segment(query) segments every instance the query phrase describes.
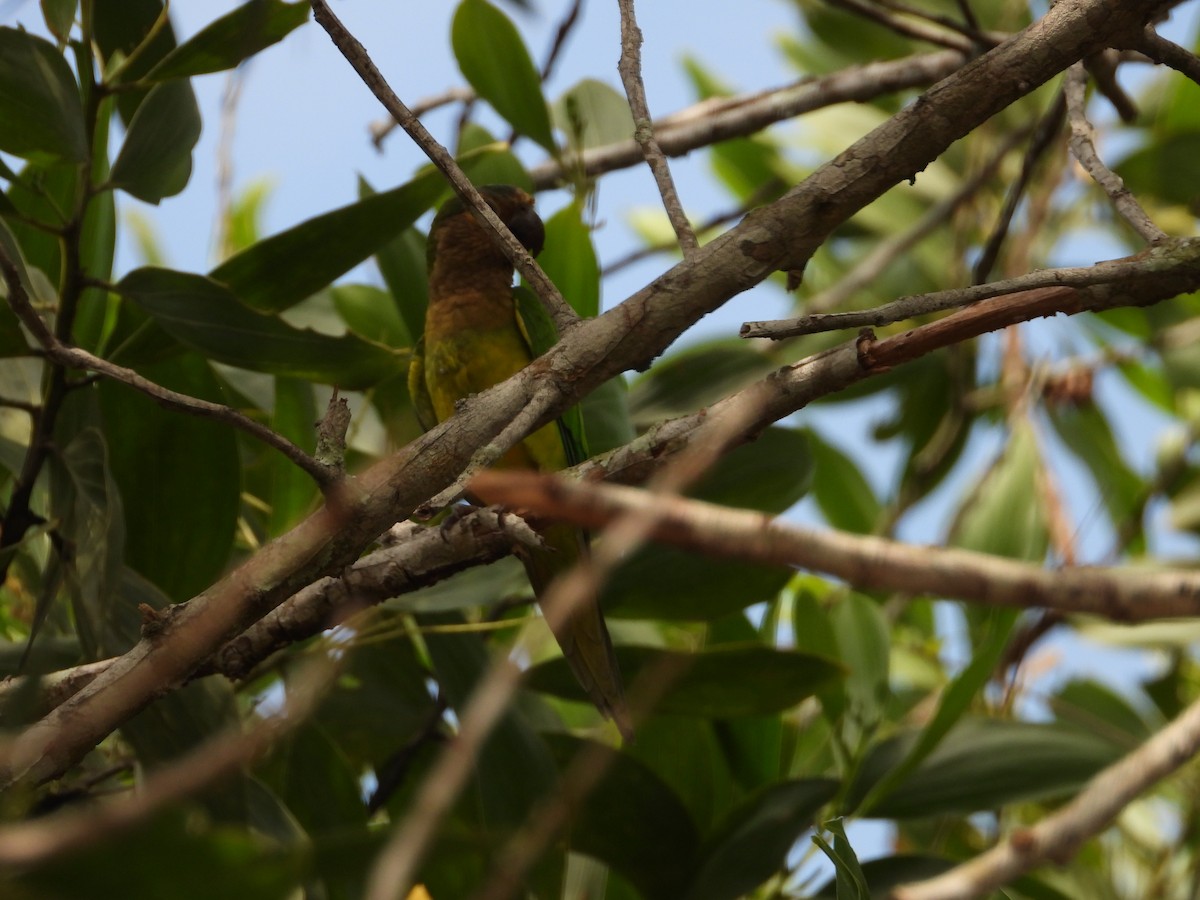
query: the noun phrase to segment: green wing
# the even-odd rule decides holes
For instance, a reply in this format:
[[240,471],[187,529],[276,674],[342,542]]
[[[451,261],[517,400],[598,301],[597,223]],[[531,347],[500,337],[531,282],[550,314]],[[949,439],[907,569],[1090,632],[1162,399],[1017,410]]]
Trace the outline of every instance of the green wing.
[[[553,322],[539,300],[523,283],[514,289],[515,303],[518,325],[529,347],[532,358],[537,358],[549,350],[559,339]],[[589,458],[581,408],[577,405],[567,409],[557,421],[564,445],[569,465],[575,465]]]
[[407,385],[417,420],[423,430],[429,431],[439,424],[425,377],[424,356],[424,338],[420,337],[412,349]]

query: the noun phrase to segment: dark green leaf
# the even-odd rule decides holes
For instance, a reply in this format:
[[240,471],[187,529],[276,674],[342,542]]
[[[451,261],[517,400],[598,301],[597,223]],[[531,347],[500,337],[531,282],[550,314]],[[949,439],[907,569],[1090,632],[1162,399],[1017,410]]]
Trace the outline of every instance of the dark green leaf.
[[570,835],[572,848],[602,861],[620,873],[640,890],[645,898],[678,898],[686,886],[698,840],[695,826],[674,792],[651,770],[628,754],[565,734],[549,734],[545,739],[563,769],[579,754],[594,755],[605,774],[584,801],[572,824]]
[[[45,164],[32,162],[23,167],[18,180],[10,185],[7,196],[23,218],[55,229],[64,225],[64,212],[74,206],[81,166],[55,162]],[[56,292],[60,286],[59,281],[62,272],[61,243],[56,235],[13,216],[5,223],[19,247],[26,266],[40,270]]]
[[367,815],[359,774],[334,741],[335,736],[309,723],[298,730],[274,752],[262,775],[286,804],[287,808],[309,835],[314,836],[366,827]]
[[88,142],[78,88],[73,75],[63,57],[52,44],[27,32],[7,27],[0,27],[0,150],[25,158],[55,157],[74,162],[84,161],[87,156]]
[[1104,502],[1114,523],[1123,523],[1132,516],[1148,489],[1125,461],[1117,445],[1108,420],[1100,409],[1091,403],[1083,405],[1046,405],[1050,420],[1060,438],[1077,458],[1088,468],[1097,489],[1096,493]]
[[[270,507],[267,529],[268,535],[275,536],[286,532],[314,508],[320,496],[319,490],[310,476],[280,454],[272,452],[267,459],[270,482],[269,492],[266,499]],[[313,453],[316,442],[316,423],[319,419],[311,383],[280,376],[275,378],[275,401],[270,427],[309,454]]]
[[648,425],[662,419],[693,412],[724,397],[770,371],[775,366],[747,342],[736,338],[707,343],[675,353],[631,385],[630,401],[635,423]]
[[1139,196],[1153,197],[1165,203],[1185,206],[1194,214],[1200,211],[1200,140],[1200,129],[1159,136],[1151,144],[1133,153],[1116,166],[1117,174],[1123,178],[1129,190]]
[[350,335],[336,337],[291,327],[277,317],[262,315],[242,305],[223,285],[203,276],[163,269],[141,268],[125,276],[117,288],[151,315],[163,329],[181,342],[218,361],[251,370],[333,384],[345,389],[362,389],[407,368],[407,355]]
[[[124,505],[127,528],[125,561],[176,601],[183,601],[207,587],[229,565],[241,492],[240,464],[234,431],[226,425],[163,408],[148,397],[121,384],[105,380],[98,389],[107,433],[113,436],[110,465]],[[225,402],[222,391],[204,358],[189,352],[139,368],[139,374],[164,387],[208,401]]]
[[583,220],[579,203],[569,203],[545,222],[545,247],[537,260],[567,301],[581,317],[593,317],[599,314],[600,272],[589,229]]
[[111,184],[148,203],[156,204],[162,199],[179,193],[186,187],[192,171],[192,150],[200,136],[201,122],[194,95],[187,80],[161,83],[151,90],[130,123],[125,138],[110,175]]
[[809,429],[810,446],[815,466],[813,481],[813,494],[824,516],[834,528],[867,535],[872,532],[881,512],[881,505],[870,485],[857,465],[833,443],[825,441],[815,430]]
[[[93,31],[95,40],[105,64],[110,64],[115,56],[129,57],[136,54],[136,59],[122,71],[122,82],[128,83],[138,80],[177,45],[173,27],[161,0],[122,0],[122,2],[101,2],[93,5]],[[118,108],[122,119],[128,126],[149,90],[122,90],[118,96]]]
[[1006,450],[979,482],[959,511],[952,532],[953,543],[957,546],[982,552],[1028,560],[1039,560],[1044,556],[1048,542],[1047,524],[1037,484],[1040,455],[1032,427],[1026,420],[1015,425]]
[[478,95],[491,104],[518,132],[527,135],[551,153],[556,152],[547,109],[541,90],[541,79],[517,30],[509,18],[485,0],[462,0],[455,14],[452,25],[452,46],[461,71]]
[[754,441],[734,448],[687,494],[693,498],[717,504],[781,515],[804,496],[812,481],[813,463],[807,431],[773,425],[764,430]]
[[251,0],[211,23],[194,36],[161,59],[146,76],[147,80],[158,81],[204,74],[230,69],[262,50],[276,43],[307,20],[311,4],[299,0],[289,3],[279,0]]
[[807,779],[780,782],[752,797],[727,816],[713,836],[706,841],[699,866],[686,896],[688,900],[733,900],[746,894],[784,867],[789,850],[804,831],[810,827],[817,813],[837,793],[838,783],[828,779]]
[[277,312],[294,305],[322,288],[367,258],[409,227],[448,191],[440,172],[430,171],[393,190],[367,196],[354,203],[308,220],[281,233],[262,240],[227,260],[211,272],[212,278],[225,284],[247,305],[265,312]]
[[335,308],[351,331],[373,342],[397,348],[408,348],[412,346],[413,339],[390,296],[382,290],[370,285],[353,284],[349,285],[335,285],[330,290]]
[[[1080,789],[1093,775],[1120,757],[1124,749],[1097,735],[1062,725],[998,720],[966,719],[953,729],[930,756],[898,788],[873,807],[872,815],[890,818],[924,818],[945,813],[967,813],[1012,803],[1066,796]],[[869,753],[850,792],[847,803],[856,807],[870,787],[903,758],[916,735],[910,734],[883,742]]]
[[[898,855],[868,861],[861,864],[861,870],[866,882],[871,887],[871,900],[887,900],[893,889],[903,884],[920,881],[937,876],[957,865],[959,861],[930,856],[908,855]],[[812,900],[840,900],[839,883],[836,876],[818,889]]]
[[40,4],[47,27],[52,34],[61,42],[65,43],[68,38],[78,4],[78,0],[41,0]]
[[[759,644],[749,646],[729,644],[693,653],[625,645],[615,648],[622,676],[627,683],[634,683],[641,673],[667,682],[668,686],[656,709],[662,713],[717,718],[732,718],[773,713],[790,708],[842,673],[840,667],[830,660],[793,651],[778,650]],[[532,688],[570,699],[583,699],[582,694],[563,659],[558,657],[530,669],[527,684]]]

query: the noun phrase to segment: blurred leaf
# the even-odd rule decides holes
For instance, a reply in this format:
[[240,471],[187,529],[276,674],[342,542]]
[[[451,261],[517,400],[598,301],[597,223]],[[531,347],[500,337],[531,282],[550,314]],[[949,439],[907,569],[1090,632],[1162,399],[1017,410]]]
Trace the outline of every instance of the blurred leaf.
[[805,779],[780,782],[755,795],[729,814],[710,838],[706,840],[699,866],[686,896],[687,900],[733,900],[746,894],[784,867],[789,850],[804,831],[810,827],[819,810],[836,795],[838,782],[827,779]]
[[510,184],[521,188],[532,194],[534,190],[532,178],[518,157],[512,153],[506,140],[499,139],[482,126],[469,121],[459,134],[458,153],[460,157],[474,152],[484,154],[471,171],[471,180],[476,185],[499,184]]
[[873,531],[882,511],[880,502],[858,466],[834,444],[826,441],[814,429],[808,429],[809,444],[814,462],[813,495],[824,516],[833,527],[854,533],[869,534]]
[[[475,766],[475,785],[486,821],[492,826],[515,827],[524,820],[536,803],[545,797],[555,784],[557,773],[551,753],[542,737],[535,732],[518,709],[510,709],[501,719],[483,746]],[[483,673],[489,657],[488,650],[479,635],[467,632],[450,634],[428,632],[423,636],[436,673],[436,679],[451,707],[460,715]],[[462,617],[454,614],[422,615],[421,624],[463,624]]]
[[[22,168],[19,179],[10,185],[7,195],[21,216],[31,222],[26,222],[16,217],[9,218],[4,222],[19,247],[27,267],[37,269],[52,282],[56,296],[62,271],[60,240],[58,236],[31,223],[39,223],[54,229],[64,225],[64,211],[72,208],[81,167],[73,164],[52,162],[43,164],[31,162]],[[26,284],[29,289],[35,282]]]
[[830,618],[837,640],[839,658],[850,672],[845,682],[845,695],[849,706],[848,715],[869,729],[881,719],[889,691],[890,632],[887,621],[877,603],[857,592],[850,592],[831,611]]
[[591,78],[585,78],[563,93],[553,105],[551,110],[555,126],[568,136],[572,149],[577,151],[633,139],[634,125],[627,98],[609,85]]
[[565,734],[550,734],[545,737],[560,767],[566,768],[579,753],[594,754],[605,772],[599,783],[587,796],[573,821],[570,832],[571,848],[600,860],[619,872],[640,890],[644,897],[670,900],[680,896],[687,883],[691,864],[698,846],[698,836],[694,825],[678,798],[658,776],[635,758],[602,745]]
[[[120,492],[127,522],[125,561],[176,601],[183,601],[204,589],[222,573],[230,561],[242,481],[235,432],[227,425],[163,408],[146,395],[106,379],[98,386],[106,433],[120,437],[112,442],[110,468]],[[138,368],[140,375],[164,387],[211,402],[226,402],[219,385],[204,359],[191,352]]]
[[1124,523],[1135,512],[1146,490],[1142,481],[1125,462],[1114,437],[1107,418],[1094,403],[1047,406],[1048,416],[1061,440],[1088,469],[1097,489],[1096,493],[1104,502],[1114,523]]
[[650,424],[662,419],[692,412],[714,402],[743,387],[775,367],[764,355],[754,350],[750,343],[735,338],[707,343],[672,354],[633,383],[629,396],[635,422]]
[[1139,197],[1153,197],[1164,203],[1186,206],[1194,214],[1200,212],[1200,189],[1196,188],[1200,180],[1200,129],[1158,136],[1152,143],[1129,155],[1114,168],[1129,190]]
[[452,25],[452,45],[460,70],[479,96],[487,101],[519,132],[527,135],[552,154],[557,152],[551,131],[548,111],[541,90],[541,79],[517,30],[508,17],[485,0],[462,0],[455,13]]
[[[289,530],[315,507],[320,497],[320,490],[309,475],[279,453],[270,452],[266,464],[269,470],[270,486],[266,500],[270,508],[267,529],[268,535],[273,537]],[[270,427],[310,455],[316,446],[316,424],[319,419],[311,383],[278,375],[275,379],[275,400]]]
[[192,151],[200,136],[201,123],[196,101],[187,81],[172,81],[157,85],[148,94],[130,123],[110,175],[111,184],[148,203],[156,204],[164,198],[176,195],[186,187],[192,173]]
[[618,376],[601,385],[585,397],[580,403],[589,452],[594,456],[626,444],[633,440],[636,435],[630,416],[627,387],[623,376]]
[[345,832],[366,827],[367,815],[359,774],[324,730],[310,723],[296,730],[274,751],[263,772],[263,778],[271,784],[307,833],[313,837],[334,832]]
[[212,22],[183,44],[175,48],[156,64],[145,77],[151,82],[211,73],[233,68],[246,59],[279,41],[293,30],[307,21],[311,5],[301,0],[291,3],[280,0],[251,0]]
[[[716,718],[730,718],[768,714],[788,709],[842,673],[840,667],[829,659],[757,645],[723,645],[692,653],[639,646],[622,645],[615,648],[623,680],[633,684],[642,673],[667,683],[667,689],[655,708],[661,713]],[[527,682],[529,687],[569,699],[582,700],[583,696],[563,658],[557,657],[530,669]]]
[[1029,421],[1021,420],[1014,426],[1005,452],[981,478],[958,512],[952,531],[952,544],[963,548],[1025,560],[1041,560],[1048,546],[1048,532],[1037,481],[1040,458],[1036,439]]
[[363,388],[407,369],[407,355],[350,335],[335,337],[306,329],[296,329],[274,316],[262,315],[242,305],[224,286],[205,276],[148,267],[135,270],[122,279],[117,289],[155,319],[171,336],[215,360],[254,371],[318,381],[351,390]]
[[40,0],[40,4],[48,30],[63,44],[68,38],[78,4],[78,0]]
[[[893,889],[901,885],[932,878],[954,867],[959,861],[937,857],[912,854],[906,854],[880,858],[863,862],[859,868],[870,890],[869,896],[874,900],[887,900],[892,894]],[[842,900],[839,877],[836,875],[813,894],[813,900]]]
[[1104,684],[1094,680],[1076,678],[1066,683],[1049,701],[1059,721],[1101,734],[1118,743],[1127,743],[1131,748],[1150,738],[1154,731],[1139,711],[1124,697]]
[[804,496],[812,483],[813,465],[808,432],[778,425],[765,428],[752,442],[736,447],[725,455],[712,471],[687,492],[688,496],[711,503],[775,514],[783,514]]
[[27,32],[7,27],[0,27],[0,150],[22,157],[39,160],[51,157],[73,162],[82,162],[87,158],[88,142],[78,88],[72,73],[62,56],[52,44]]
[[187,810],[172,810],[129,831],[118,830],[109,838],[76,853],[57,857],[50,863],[13,876],[14,891],[37,893],[17,893],[19,900],[80,897],[80,887],[85,884],[88,900],[111,900],[134,897],[170,897],[174,900],[210,900],[214,897],[252,897],[256,900],[283,900],[294,895],[302,873],[302,854],[266,844],[261,837],[246,830],[201,828]]
[[[1076,792],[1096,773],[1119,758],[1124,749],[1096,735],[1062,725],[966,718],[951,731],[932,754],[894,791],[875,806],[871,815],[889,818],[923,818],[948,813],[967,813],[1013,803],[1060,797]],[[869,788],[904,757],[915,734],[885,740],[868,754],[849,793],[848,804],[856,808]]]
[[390,296],[382,290],[369,284],[333,285],[329,290],[336,310],[351,331],[373,342],[396,348],[409,348],[414,344],[413,339]]

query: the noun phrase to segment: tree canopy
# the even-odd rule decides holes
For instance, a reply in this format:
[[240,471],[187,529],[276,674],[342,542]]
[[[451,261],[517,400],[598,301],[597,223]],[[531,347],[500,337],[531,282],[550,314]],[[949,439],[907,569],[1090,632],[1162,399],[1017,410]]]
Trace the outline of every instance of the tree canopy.
[[[1200,734],[1197,662],[1200,391],[1200,73],[1193,2],[1064,0],[1049,6],[957,0],[794,0],[795,31],[729,53],[780,53],[797,72],[793,83],[728,89],[715,59],[683,60],[696,102],[681,110],[650,107],[648,58],[632,0],[620,0],[619,67],[564,86],[553,75],[561,53],[589,35],[576,2],[459,0],[447,38],[463,81],[432,98],[398,96],[369,56],[378,35],[349,33],[325,1],[249,0],[185,38],[161,1],[43,0],[0,28],[0,665],[0,878],[9,897],[606,898],[1020,898],[1193,897],[1200,882],[1195,770]],[[382,151],[411,140],[430,160],[396,185],[360,184],[356,200],[263,236],[261,187],[222,191],[215,258],[207,272],[172,269],[126,205],[212,189],[191,178],[203,122],[191,79],[239,66],[308,30],[311,53],[341,54],[389,119],[373,136]],[[460,403],[456,415],[423,433],[406,377],[427,309],[426,242],[431,212],[454,194],[485,218],[475,186],[501,183],[537,194],[547,237],[535,262],[497,219],[489,227],[557,328],[559,341],[517,376]],[[586,701],[536,609],[515,550],[539,541],[530,521],[589,528],[592,556],[551,588],[554,609],[600,594],[636,723],[629,742]],[[591,456],[559,476],[488,469],[524,435],[578,407]],[[655,187],[629,215],[644,245],[633,256],[605,257],[595,205],[614,172],[647,165]],[[788,301],[794,316],[682,341],[694,323],[759,284]],[[701,155],[727,209],[697,217],[670,168],[683,154]],[[655,274],[627,296],[601,295],[623,268],[649,260]],[[527,48],[530,15],[555,18],[558,38],[541,60]],[[119,268],[116,247],[140,245],[145,264]],[[454,126],[431,134],[422,120],[448,106]],[[1097,659],[1048,678],[1064,653]]]

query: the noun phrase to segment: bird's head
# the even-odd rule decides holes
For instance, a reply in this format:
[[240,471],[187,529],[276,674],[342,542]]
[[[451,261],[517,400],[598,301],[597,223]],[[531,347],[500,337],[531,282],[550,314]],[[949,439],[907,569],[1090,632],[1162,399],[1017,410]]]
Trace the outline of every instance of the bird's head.
[[[507,259],[469,208],[456,196],[445,202],[436,214],[430,229],[427,256],[431,273],[436,260],[442,264],[465,265],[499,265],[511,268]],[[485,185],[478,190],[492,209],[531,254],[537,256],[543,246],[545,234],[543,222],[535,211],[533,198],[523,190],[511,185]]]

